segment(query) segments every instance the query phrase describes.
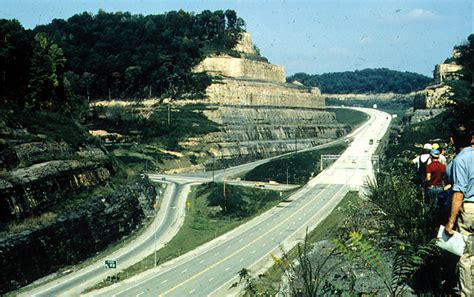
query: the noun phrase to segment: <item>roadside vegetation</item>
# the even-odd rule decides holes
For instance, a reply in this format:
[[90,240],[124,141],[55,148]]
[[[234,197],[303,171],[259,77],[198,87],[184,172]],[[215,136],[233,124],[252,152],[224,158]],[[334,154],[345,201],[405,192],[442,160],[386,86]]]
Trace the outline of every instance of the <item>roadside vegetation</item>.
[[[183,225],[173,239],[161,249],[157,251],[157,266],[180,256],[250,220],[274,206],[291,195],[295,191],[282,191],[283,195],[279,195],[279,191],[275,191],[230,185],[226,185],[226,195],[225,199],[223,184],[211,183],[194,187],[187,201],[186,213]],[[122,281],[127,278],[154,267],[154,253],[143,260],[127,268],[115,275],[86,290],[86,292],[101,288],[111,284],[111,282]]]
[[258,166],[244,175],[242,178],[243,180],[260,181],[268,182],[273,181],[280,183],[299,184],[303,184],[308,183],[309,179],[317,175],[320,171],[320,156],[324,154],[340,154],[347,148],[347,144],[339,144],[326,148],[310,151],[297,153],[275,159],[267,163]]
[[[187,162],[191,165],[201,164],[206,160],[202,158],[200,152],[206,149],[202,146],[197,146],[185,156],[181,152],[185,150],[179,143],[192,137],[198,137],[209,133],[218,131],[218,125],[207,118],[201,111],[216,107],[194,104],[183,106],[172,106],[160,105],[154,106],[145,112],[140,113],[139,108],[115,106],[96,106],[92,108],[89,129],[96,130],[106,130],[108,134],[100,137],[106,140],[105,147],[124,164],[130,175],[149,170],[155,170],[158,165],[163,166],[164,161],[180,158],[182,162]],[[174,151],[176,155],[169,154],[168,151]]]
[[394,99],[388,100],[385,99],[375,100],[346,99],[342,100],[334,98],[326,98],[326,104],[329,106],[339,106],[343,105],[348,107],[351,106],[373,108],[374,104],[376,104],[378,109],[393,115],[396,114],[398,118],[394,119],[395,123],[399,123],[403,120],[403,116],[409,108],[413,107],[413,96],[407,95],[397,95]]
[[[473,128],[472,114],[474,105],[472,85],[473,69],[472,61],[474,37],[472,34],[466,43],[455,48],[461,50],[457,62],[464,66],[460,81],[452,82],[453,92],[449,96],[455,103],[442,114],[428,121],[402,127],[399,134],[391,136],[386,158],[376,176],[376,182],[370,184],[366,204],[358,209],[352,217],[346,219],[346,223],[338,226],[333,241],[325,246],[319,243],[313,244],[309,236],[291,252],[284,252],[283,257],[273,257],[275,266],[263,276],[256,277],[247,269],[242,269],[239,273],[240,280],[244,285],[245,295],[250,296],[261,294],[275,295],[278,291],[284,295],[294,296],[345,295],[377,295],[400,296],[409,294],[420,295],[448,296],[457,295],[454,289],[455,279],[454,264],[458,261],[438,249],[434,243],[440,218],[433,204],[426,203],[423,188],[414,183],[415,168],[410,161],[419,153],[420,144],[436,142],[446,147],[450,128],[461,124],[469,129]],[[271,275],[279,270],[277,276],[271,280]],[[364,274],[371,276],[363,282]],[[448,160],[454,156],[448,154]],[[330,271],[337,271],[335,275]]]
[[340,123],[351,126],[352,131],[369,119],[366,113],[357,110],[342,108],[332,108],[327,111],[334,112],[336,116],[336,120]]
[[[254,296],[259,294],[265,296],[275,296],[279,291],[281,282],[289,267],[289,265],[302,255],[298,248],[302,246],[297,246],[288,251],[283,251],[284,256],[280,257],[273,255],[274,265],[266,272],[262,275],[256,276],[251,270],[243,269],[239,272],[240,281],[244,286],[244,296]],[[346,195],[331,213],[313,230],[307,233],[305,240],[306,252],[312,246],[318,242],[327,241],[331,241],[338,238],[341,229],[346,221],[351,218],[362,209],[364,203],[360,198],[357,192],[348,192]],[[323,275],[320,275],[322,281]]]

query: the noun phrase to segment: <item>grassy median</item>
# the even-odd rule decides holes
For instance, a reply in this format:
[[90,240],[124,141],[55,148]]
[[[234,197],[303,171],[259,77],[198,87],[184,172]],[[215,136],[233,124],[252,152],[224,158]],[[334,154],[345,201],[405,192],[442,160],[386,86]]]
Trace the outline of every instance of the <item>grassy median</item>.
[[[228,200],[239,199],[239,207],[232,209],[229,206],[226,210],[220,205],[223,200],[223,184],[203,184],[193,188],[187,201],[185,221],[175,237],[161,249],[157,251],[157,265],[164,263],[194,249],[203,244],[231,230],[273,207],[293,193],[294,190],[282,192],[281,197],[279,191],[268,190],[237,186],[226,185],[226,196]],[[151,254],[143,260],[106,279],[85,291],[88,292],[107,286],[114,282],[118,282],[154,267],[154,254]],[[247,205],[247,207],[242,207],[242,205]]]

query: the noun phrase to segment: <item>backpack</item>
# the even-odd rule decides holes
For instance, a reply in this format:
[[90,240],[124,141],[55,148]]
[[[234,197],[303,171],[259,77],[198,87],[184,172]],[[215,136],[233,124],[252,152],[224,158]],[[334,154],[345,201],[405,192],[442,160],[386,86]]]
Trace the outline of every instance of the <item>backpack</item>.
[[417,173],[415,180],[415,183],[419,185],[424,186],[426,182],[426,172],[428,161],[430,160],[429,156],[424,163],[421,158],[422,155],[420,155],[419,161],[419,165]]

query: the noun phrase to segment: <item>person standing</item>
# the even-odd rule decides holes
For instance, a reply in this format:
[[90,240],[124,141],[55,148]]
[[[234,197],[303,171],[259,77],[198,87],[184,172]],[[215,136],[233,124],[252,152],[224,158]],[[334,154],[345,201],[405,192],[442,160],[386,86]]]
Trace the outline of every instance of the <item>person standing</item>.
[[453,161],[448,174],[453,183],[453,193],[451,211],[445,230],[447,234],[452,235],[456,221],[459,232],[468,238],[467,248],[459,260],[459,284],[461,291],[461,296],[467,296],[471,297],[474,293],[473,289],[471,269],[473,258],[473,251],[470,250],[472,244],[470,242],[474,233],[474,149],[471,145],[472,133],[467,131],[463,126],[454,131],[453,138],[454,145],[459,152]]
[[438,195],[443,189],[443,178],[445,174],[446,170],[446,166],[439,162],[440,153],[438,149],[433,149],[430,153],[431,159],[431,163],[427,165],[426,170],[426,198],[430,200],[428,201],[436,205],[438,201]]
[[430,160],[430,154],[432,147],[433,146],[429,143],[425,143],[427,144],[424,144],[422,153],[418,156],[412,160],[412,163],[416,164],[417,168],[417,171],[415,183],[419,185],[425,186],[426,178],[426,166],[429,164]]
[[432,145],[432,149],[436,149],[440,151],[440,155],[438,161],[443,164],[446,165],[447,165],[447,160],[445,156],[446,151],[444,147],[439,146],[439,144],[435,143]]

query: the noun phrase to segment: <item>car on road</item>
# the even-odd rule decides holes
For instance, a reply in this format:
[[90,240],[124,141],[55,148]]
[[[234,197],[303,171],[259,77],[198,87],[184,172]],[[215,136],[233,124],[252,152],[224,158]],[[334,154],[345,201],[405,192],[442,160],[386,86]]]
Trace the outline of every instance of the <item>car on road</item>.
[[255,185],[255,187],[259,188],[263,188],[266,186],[264,184],[260,182],[256,182]]

